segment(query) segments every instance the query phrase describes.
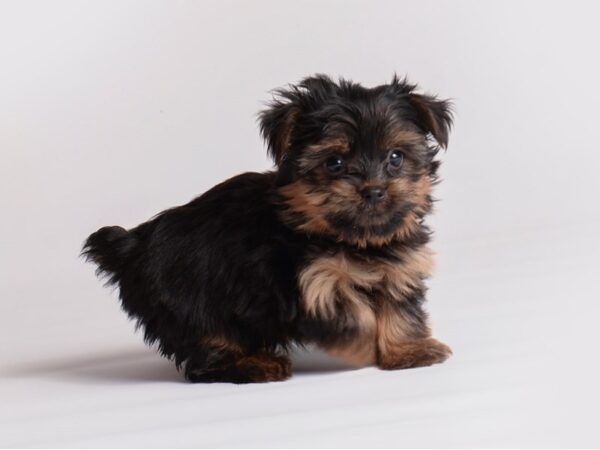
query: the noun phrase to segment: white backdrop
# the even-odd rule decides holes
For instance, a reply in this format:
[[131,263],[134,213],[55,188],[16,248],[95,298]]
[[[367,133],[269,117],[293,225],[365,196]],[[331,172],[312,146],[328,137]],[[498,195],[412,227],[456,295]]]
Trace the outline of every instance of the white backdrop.
[[[600,225],[598,124],[600,107],[599,3],[572,1],[136,1],[15,1],[0,1],[0,334],[0,446],[26,446],[600,446],[597,428],[599,276]],[[165,208],[185,202],[225,178],[243,171],[270,168],[258,135],[255,114],[269,98],[269,90],[318,71],[372,85],[388,82],[395,71],[456,104],[456,124],[444,160],[437,212],[430,222],[437,232],[433,247],[439,253],[437,273],[431,284],[429,307],[437,335],[452,346],[456,354],[444,366],[386,374],[375,369],[347,370],[321,355],[295,354],[296,375],[290,382],[258,386],[184,385],[170,364],[145,348],[116,303],[116,293],[105,290],[78,256],[82,241],[91,232],[108,223],[133,226]]]

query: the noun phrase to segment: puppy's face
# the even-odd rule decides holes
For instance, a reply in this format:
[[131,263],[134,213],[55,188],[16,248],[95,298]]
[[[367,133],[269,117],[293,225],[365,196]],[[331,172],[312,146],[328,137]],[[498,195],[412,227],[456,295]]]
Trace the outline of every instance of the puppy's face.
[[434,98],[413,93],[414,87],[394,78],[391,84],[369,89],[341,80],[339,84],[322,75],[305,80],[287,90],[278,91],[278,97],[267,111],[261,114],[261,126],[271,153],[279,167],[279,196],[283,206],[282,217],[285,222],[300,231],[328,236],[358,246],[383,245],[395,238],[406,238],[416,229],[421,218],[429,211],[431,204],[430,191],[438,164],[434,158],[440,146],[446,146],[451,117],[447,103]]

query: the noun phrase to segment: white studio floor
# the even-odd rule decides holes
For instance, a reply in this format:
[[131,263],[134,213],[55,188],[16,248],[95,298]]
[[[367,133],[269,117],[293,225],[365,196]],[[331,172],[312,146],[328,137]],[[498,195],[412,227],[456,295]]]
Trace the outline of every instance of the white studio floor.
[[[453,347],[455,354],[445,365],[399,372],[383,372],[373,368],[350,370],[321,354],[296,353],[294,376],[289,382],[261,385],[193,385],[184,383],[171,364],[145,347],[117,306],[115,295],[91,282],[84,286],[38,285],[26,295],[4,298],[1,315],[3,364],[0,385],[0,445],[18,447],[327,447],[332,446],[361,447],[396,446],[423,447],[600,446],[598,430],[598,318],[600,293],[597,256],[600,245],[598,234],[565,229],[561,232],[531,232],[516,236],[435,246],[440,255],[436,278],[432,279],[429,305],[437,335]],[[79,298],[70,308],[53,308],[56,294]]]

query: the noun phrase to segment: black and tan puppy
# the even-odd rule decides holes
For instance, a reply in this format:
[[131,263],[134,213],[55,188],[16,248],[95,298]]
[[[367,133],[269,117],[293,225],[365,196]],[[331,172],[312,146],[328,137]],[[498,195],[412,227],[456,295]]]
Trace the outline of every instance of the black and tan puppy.
[[385,370],[425,366],[444,361],[451,353],[448,347],[432,338],[422,306],[432,262],[427,243],[431,232],[422,222],[432,205],[431,191],[439,163],[434,159],[440,147],[446,147],[451,119],[449,103],[414,92],[416,87],[394,77],[390,84],[371,88],[318,75],[277,92],[275,99],[260,116],[261,128],[277,170],[265,173],[246,173],[227,180],[187,204],[166,211],[130,231],[117,226],[102,228],[87,239],[83,252],[119,290],[123,309],[142,326],[147,343],[157,343],[161,353],[185,368],[186,379],[195,382],[259,382],[284,380],[292,374],[286,351],[292,343],[314,343],[331,353],[359,365],[375,364]]

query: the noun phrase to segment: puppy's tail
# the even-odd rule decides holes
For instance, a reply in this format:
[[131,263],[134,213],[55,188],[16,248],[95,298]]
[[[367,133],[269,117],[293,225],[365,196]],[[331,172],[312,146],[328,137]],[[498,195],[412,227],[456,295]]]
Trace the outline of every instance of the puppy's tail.
[[107,284],[114,284],[119,282],[126,262],[133,249],[137,244],[138,240],[134,235],[123,228],[118,226],[108,226],[100,229],[88,237],[83,246],[81,254],[86,260],[94,262],[98,267],[96,272],[98,276],[103,276],[107,278]]

